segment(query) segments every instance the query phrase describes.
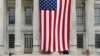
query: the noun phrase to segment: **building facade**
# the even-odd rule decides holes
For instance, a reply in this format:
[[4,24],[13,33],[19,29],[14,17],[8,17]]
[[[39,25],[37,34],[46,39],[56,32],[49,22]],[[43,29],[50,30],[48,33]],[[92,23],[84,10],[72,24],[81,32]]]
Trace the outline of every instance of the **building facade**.
[[[42,54],[40,50],[40,27],[39,10],[39,0],[0,0],[0,56],[8,56],[10,52],[14,56],[31,56],[36,55],[40,56],[41,55],[62,56],[63,54],[56,52],[49,54]],[[90,55],[99,56],[100,50],[100,0],[72,0],[71,3],[71,27],[70,47],[69,54],[65,54],[67,55],[78,56],[82,55],[86,55],[86,53],[89,53]]]

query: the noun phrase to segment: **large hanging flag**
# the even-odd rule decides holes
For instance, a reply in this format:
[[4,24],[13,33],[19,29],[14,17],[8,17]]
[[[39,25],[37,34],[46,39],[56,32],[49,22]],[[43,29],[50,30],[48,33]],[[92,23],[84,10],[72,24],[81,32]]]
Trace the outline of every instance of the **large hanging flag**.
[[41,0],[39,1],[40,5],[40,16],[41,24],[40,22],[41,26],[41,44],[40,42],[41,46],[41,51],[51,52],[60,51],[65,51],[69,49],[69,42],[70,38],[69,40],[70,34],[70,14],[71,0]]

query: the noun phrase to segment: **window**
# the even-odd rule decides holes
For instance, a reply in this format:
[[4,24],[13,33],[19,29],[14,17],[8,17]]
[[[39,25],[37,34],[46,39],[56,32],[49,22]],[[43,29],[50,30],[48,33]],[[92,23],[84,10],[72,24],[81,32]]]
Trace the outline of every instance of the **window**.
[[95,25],[100,25],[100,8],[95,8]]
[[33,11],[32,13],[32,8],[25,8],[25,24],[28,25],[32,25],[32,15]]
[[24,40],[24,53],[32,53],[33,49],[33,35],[31,34],[25,34],[24,37],[25,37]]
[[95,37],[95,46],[96,48],[100,48],[100,34],[96,34]]
[[15,39],[15,35],[13,34],[9,34],[9,48],[14,48]]
[[77,37],[77,48],[83,48],[83,34],[78,34]]
[[9,24],[15,24],[15,9],[13,8],[9,8]]
[[84,24],[84,20],[85,22],[84,17],[84,11],[83,7],[77,7],[76,10],[76,12],[77,24],[80,25]]

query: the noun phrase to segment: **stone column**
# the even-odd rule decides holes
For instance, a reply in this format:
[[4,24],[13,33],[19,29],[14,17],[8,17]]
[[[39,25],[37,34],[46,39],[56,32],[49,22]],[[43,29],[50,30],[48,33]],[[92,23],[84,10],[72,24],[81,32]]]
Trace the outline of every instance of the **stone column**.
[[94,0],[85,0],[85,9],[86,23],[86,33],[85,46],[84,47],[86,51],[88,49],[90,51],[94,51],[95,45],[95,33],[94,24],[95,26],[94,21]]
[[71,35],[70,40],[70,51],[72,51],[72,53],[76,53],[77,51],[77,42],[76,29],[76,0],[72,0],[71,3],[71,19],[70,26],[71,24],[70,29],[71,32],[70,37]]
[[8,36],[7,31],[7,0],[4,0],[4,7],[3,5],[4,9],[3,8],[4,12],[4,17],[3,21],[4,19],[3,27],[4,31],[3,36],[4,40],[3,38],[4,46],[4,54],[7,55],[8,55],[9,51],[8,50],[8,41],[7,36],[8,38],[7,34]]
[[21,56],[22,50],[22,41],[21,43],[22,39],[21,34],[22,36],[21,31],[21,27],[22,23],[21,25],[22,17],[22,0],[16,0],[16,5],[15,9],[16,7],[15,12],[16,16],[15,14],[16,17],[15,22],[15,55],[19,56],[20,54]]
[[40,45],[39,47],[40,43],[40,24],[39,11],[39,0],[33,0],[33,52],[39,52],[40,50]]
[[6,31],[6,27],[5,29],[6,25],[6,22],[5,24],[6,20],[6,5],[5,0],[1,0],[0,3],[0,56],[2,56],[4,53],[4,49],[5,51],[4,46],[4,39],[6,32],[5,34]]

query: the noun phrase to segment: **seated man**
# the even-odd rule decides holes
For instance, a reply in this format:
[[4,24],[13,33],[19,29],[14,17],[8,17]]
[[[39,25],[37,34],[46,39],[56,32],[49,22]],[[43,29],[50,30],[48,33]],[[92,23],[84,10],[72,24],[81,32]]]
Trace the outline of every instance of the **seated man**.
[[69,52],[70,51],[67,50],[59,52],[61,54],[69,54]]
[[62,54],[69,54],[69,51],[67,50],[62,52],[64,53]]

